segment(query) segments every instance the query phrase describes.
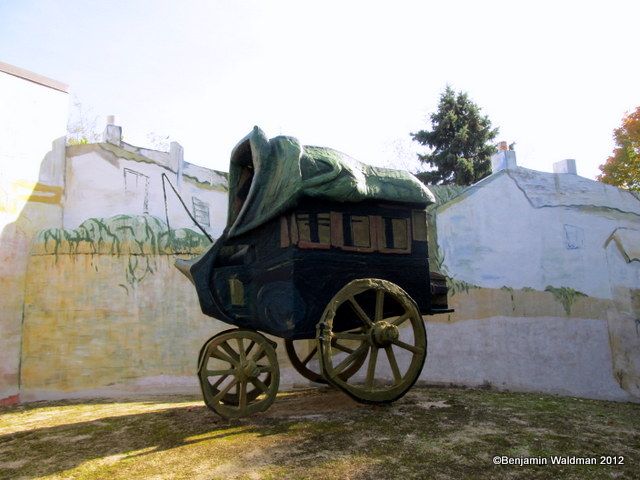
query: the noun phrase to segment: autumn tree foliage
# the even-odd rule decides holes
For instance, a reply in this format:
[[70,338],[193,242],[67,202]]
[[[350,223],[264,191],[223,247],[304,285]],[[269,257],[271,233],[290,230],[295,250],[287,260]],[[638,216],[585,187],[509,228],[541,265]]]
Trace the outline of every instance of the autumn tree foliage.
[[616,146],[612,154],[603,165],[599,167],[602,173],[597,178],[599,181],[626,189],[640,191],[640,105],[634,112],[626,114],[623,119],[621,127],[615,129],[613,134]]
[[456,92],[448,85],[441,95],[438,110],[430,116],[431,130],[422,130],[411,134],[412,139],[431,149],[430,153],[418,155],[421,162],[435,168],[415,174],[426,184],[444,184],[469,185],[478,181],[491,173],[490,157],[496,150],[492,142],[498,133],[498,129],[493,127],[487,115],[482,115],[479,107],[463,92]]

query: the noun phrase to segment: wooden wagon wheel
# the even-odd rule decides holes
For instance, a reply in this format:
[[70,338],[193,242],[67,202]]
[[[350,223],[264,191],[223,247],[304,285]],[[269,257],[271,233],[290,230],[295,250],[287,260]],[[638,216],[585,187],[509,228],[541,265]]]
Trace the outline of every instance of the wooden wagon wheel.
[[[414,302],[404,290],[389,281],[377,279],[358,279],[349,283],[338,292],[327,306],[318,325],[318,346],[323,374],[328,381],[348,394],[356,400],[365,403],[389,403],[401,397],[412,387],[422,370],[426,356],[427,342],[423,320]],[[341,359],[332,354],[332,339],[358,341],[359,345],[352,353]],[[337,312],[357,322],[359,327],[345,332],[333,331]],[[347,378],[341,378],[341,373],[352,365],[359,363],[359,371]],[[404,353],[402,366],[398,364],[397,354]]]
[[[222,396],[221,403],[238,406],[239,402],[239,397],[238,393],[231,393],[231,391]],[[198,372],[200,371],[202,359],[209,343],[219,335],[230,332],[233,332],[239,329],[230,329],[224,331],[209,339],[202,347],[199,353],[198,362]],[[263,392],[252,384],[247,386],[247,401],[253,401]],[[263,380],[264,385],[268,387],[271,383],[271,374],[269,371]],[[245,350],[245,354],[248,354],[249,350],[253,347],[253,343],[250,341]],[[234,349],[234,358],[239,359],[239,355]],[[263,351],[261,359],[267,354]],[[275,349],[275,345],[273,342],[272,345]]]
[[266,410],[275,400],[279,384],[279,371],[275,349],[267,338],[255,331],[239,329],[223,331],[208,341],[203,348],[199,360],[198,375],[205,402],[208,407],[225,418],[237,418]]
[[[313,346],[311,350],[303,356],[299,355],[294,344],[302,342],[307,342],[307,340],[300,340],[296,341],[285,339],[285,346],[288,357],[292,365],[302,376],[315,383],[327,384],[329,382],[322,376],[319,362],[317,341]],[[361,355],[340,374],[341,379],[346,379],[358,371],[365,359],[365,355]],[[349,345],[349,341],[340,341],[336,338],[333,338],[331,344],[334,351],[340,351],[349,354],[353,354],[356,349]],[[311,368],[314,359],[318,361],[318,368]]]

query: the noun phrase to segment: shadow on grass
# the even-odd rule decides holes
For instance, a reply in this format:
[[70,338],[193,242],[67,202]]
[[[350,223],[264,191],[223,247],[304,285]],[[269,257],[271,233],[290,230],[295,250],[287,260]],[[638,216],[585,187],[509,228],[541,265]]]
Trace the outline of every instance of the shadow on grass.
[[[212,413],[204,406],[185,405],[178,407],[126,415],[108,416],[89,421],[75,422],[71,413],[68,423],[50,427],[36,428],[0,436],[0,478],[28,477],[50,475],[74,468],[88,461],[113,456],[134,457],[217,439],[229,438],[240,435],[251,434],[262,437],[286,432],[290,424],[275,422],[270,418],[263,415],[257,415],[246,420],[224,420]],[[52,404],[27,407],[25,411],[40,407],[55,408]],[[92,402],[91,404],[122,403],[115,401]],[[77,404],[65,402],[61,406]],[[4,414],[12,410],[3,409]],[[137,401],[138,405],[146,403]]]

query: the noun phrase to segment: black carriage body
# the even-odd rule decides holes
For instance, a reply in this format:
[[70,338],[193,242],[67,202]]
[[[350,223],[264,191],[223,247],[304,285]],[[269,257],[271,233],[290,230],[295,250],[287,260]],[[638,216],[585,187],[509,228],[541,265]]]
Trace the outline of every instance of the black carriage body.
[[[198,260],[177,265],[195,284],[203,313],[234,325],[261,331],[291,340],[315,337],[317,324],[330,301],[339,290],[354,279],[375,278],[389,281],[405,290],[423,314],[447,312],[445,280],[440,274],[430,275],[428,265],[426,207],[434,202],[433,194],[409,172],[374,167],[361,163],[340,152],[320,147],[302,146],[295,138],[282,136],[269,140],[257,126],[232,152],[229,179],[229,208],[226,231],[211,248]],[[337,312],[334,327],[345,329],[352,327],[352,316]],[[394,305],[390,302],[385,307],[385,315],[394,315]],[[359,298],[364,304],[374,300]]]
[[[397,284],[413,298],[422,314],[433,313],[431,309],[425,211],[423,206],[373,202],[321,204],[313,199],[305,199],[296,208],[246,234],[227,240],[223,237],[191,270],[200,295],[203,312],[237,326],[258,330],[288,339],[315,338],[317,324],[325,307],[339,290],[350,281],[359,278],[380,278]],[[341,327],[345,329],[353,327],[346,323]]]

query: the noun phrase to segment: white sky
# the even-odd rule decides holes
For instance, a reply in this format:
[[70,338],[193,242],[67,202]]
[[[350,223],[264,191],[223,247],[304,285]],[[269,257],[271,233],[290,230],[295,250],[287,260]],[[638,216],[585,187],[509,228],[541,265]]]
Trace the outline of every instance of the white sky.
[[107,114],[116,114],[127,142],[143,146],[150,132],[167,135],[184,145],[186,161],[226,171],[231,148],[257,124],[270,136],[284,134],[298,137],[304,143],[336,148],[370,164],[409,166],[414,146],[407,134],[424,127],[446,84],[468,93],[501,132],[498,140],[515,141],[519,165],[550,172],[554,161],[575,157],[580,175],[593,178],[613,148],[612,132],[626,112],[640,105],[640,73],[638,24],[640,1],[542,2],[450,1],[244,1],[240,0],[178,1],[0,0],[0,60],[68,83],[79,100],[98,117],[101,131]]

